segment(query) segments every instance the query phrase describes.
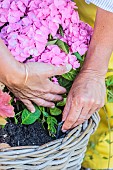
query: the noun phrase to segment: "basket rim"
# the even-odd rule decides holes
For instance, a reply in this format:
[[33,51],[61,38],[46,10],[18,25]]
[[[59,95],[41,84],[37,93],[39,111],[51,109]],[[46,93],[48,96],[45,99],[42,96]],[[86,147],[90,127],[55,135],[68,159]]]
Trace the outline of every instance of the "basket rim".
[[[40,146],[34,145],[36,146],[20,146],[12,147],[4,148],[0,149],[0,153],[3,152],[7,152],[13,150],[13,151],[18,150],[35,150],[33,149],[38,150],[44,150],[44,148],[51,147],[52,145],[56,145],[57,149],[60,145],[60,149],[62,145],[62,148],[65,143],[66,142],[71,138],[73,138],[71,137],[75,138],[75,134],[77,130],[81,130],[79,129],[81,128],[83,124],[80,125],[76,126],[74,129],[70,130],[70,132],[64,137],[57,139],[54,140],[44,144]],[[94,132],[97,128],[98,124],[100,120],[100,118],[98,112],[96,112],[89,118],[88,123],[88,125],[84,131],[83,129],[81,136],[86,135],[84,134],[88,134],[87,133],[90,128],[92,128]]]

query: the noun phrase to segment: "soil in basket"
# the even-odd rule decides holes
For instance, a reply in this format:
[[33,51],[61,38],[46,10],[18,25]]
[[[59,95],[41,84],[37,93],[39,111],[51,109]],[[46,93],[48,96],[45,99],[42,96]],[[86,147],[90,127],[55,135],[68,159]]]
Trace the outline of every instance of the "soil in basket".
[[30,125],[26,126],[28,125],[17,125],[12,123],[8,123],[5,127],[6,128],[1,128],[0,126],[0,143],[7,143],[11,146],[13,147],[14,146],[26,146],[37,145],[39,146],[48,142],[53,141],[53,138],[48,135],[46,130],[43,128],[41,123],[37,122],[33,123],[35,124]]

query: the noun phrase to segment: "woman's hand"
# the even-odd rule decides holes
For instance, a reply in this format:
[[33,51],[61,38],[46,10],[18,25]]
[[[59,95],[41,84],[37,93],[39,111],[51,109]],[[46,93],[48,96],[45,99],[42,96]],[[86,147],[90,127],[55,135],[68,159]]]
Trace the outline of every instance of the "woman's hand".
[[104,106],[105,98],[106,87],[105,86],[105,80],[104,76],[101,76],[91,71],[81,72],[75,80],[68,96],[66,105],[63,112],[63,121],[65,121],[63,126],[62,129],[64,131],[73,128],[78,125],[83,123],[85,120],[89,119],[92,114],[99,109]]
[[[98,8],[96,16],[94,30],[93,34],[87,54],[81,71],[77,78],[76,78],[68,96],[66,105],[63,114],[63,121],[65,121],[64,126],[63,124],[62,130],[65,130],[70,129],[83,122],[91,116],[95,111],[100,109],[104,104],[105,94],[106,89],[105,86],[105,76],[107,72],[108,68],[108,65],[111,54],[113,50],[113,13],[104,10],[100,8]],[[106,23],[107,20],[107,25]]]
[[[22,68],[24,71],[23,75],[21,72],[21,76],[15,75],[15,80],[9,80],[11,81],[7,82],[7,85],[9,88],[17,98],[19,98],[27,107],[32,113],[33,111],[34,113],[35,109],[32,103],[32,102],[40,106],[49,107],[54,107],[55,103],[53,102],[62,100],[62,98],[61,94],[65,93],[66,91],[66,89],[50,81],[49,78],[56,75],[61,75],[67,72],[71,69],[71,65],[63,66],[59,66],[59,67],[48,64],[40,63],[27,63],[26,65],[23,65],[23,67],[25,66],[27,68],[28,74],[28,78],[26,83],[24,85],[25,79],[25,68],[24,69]],[[21,70],[21,67],[20,68]]]
[[[71,70],[71,65],[63,66],[59,66],[59,67],[48,64],[40,63],[29,63],[25,64],[17,62],[8,49],[5,45],[3,41],[0,39],[0,81],[4,84],[13,92],[15,96],[21,100],[27,107],[32,113],[33,111],[34,113],[35,109],[32,103],[32,102],[38,105],[46,107],[54,107],[54,101],[58,101],[62,100],[62,98],[61,94],[65,93],[66,89],[60,86],[55,84],[48,79],[51,77],[57,75],[61,75]],[[26,80],[26,75],[24,75],[28,72],[27,81]],[[27,68],[27,72],[26,71]]]

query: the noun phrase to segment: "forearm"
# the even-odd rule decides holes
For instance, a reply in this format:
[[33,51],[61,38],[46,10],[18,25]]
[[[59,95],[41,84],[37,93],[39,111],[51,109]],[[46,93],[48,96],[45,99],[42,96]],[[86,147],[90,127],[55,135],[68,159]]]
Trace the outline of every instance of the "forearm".
[[1,39],[0,40],[0,82],[4,83],[6,86],[9,82],[9,84],[12,83],[19,83],[16,81],[21,81],[18,79],[22,78],[22,74],[25,74],[22,72],[24,72],[22,64],[21,64],[15,60],[13,56],[12,56],[10,52],[5,45]]
[[94,31],[90,45],[85,61],[83,66],[82,70],[91,70],[98,73],[98,74],[106,76],[105,75],[108,69],[108,65],[111,54],[113,50],[113,13],[108,12],[102,9],[98,8],[96,18],[95,24]]

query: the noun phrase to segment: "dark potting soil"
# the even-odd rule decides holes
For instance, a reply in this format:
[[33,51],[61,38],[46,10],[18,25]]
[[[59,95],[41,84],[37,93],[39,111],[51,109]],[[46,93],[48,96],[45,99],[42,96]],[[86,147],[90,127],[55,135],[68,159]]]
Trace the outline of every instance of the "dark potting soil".
[[3,128],[0,127],[0,143],[8,143],[11,147],[16,146],[26,146],[37,145],[39,146],[48,142],[53,141],[53,138],[48,135],[46,130],[43,128],[41,123],[39,122],[35,122],[34,124],[30,125],[26,126],[28,125],[18,125],[11,123],[7,123],[5,127]]

